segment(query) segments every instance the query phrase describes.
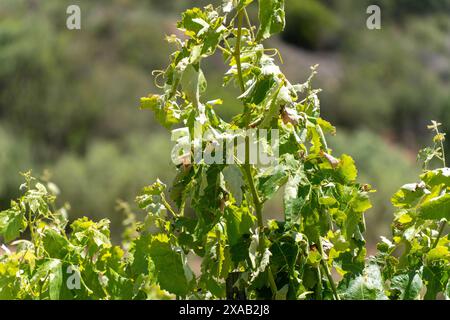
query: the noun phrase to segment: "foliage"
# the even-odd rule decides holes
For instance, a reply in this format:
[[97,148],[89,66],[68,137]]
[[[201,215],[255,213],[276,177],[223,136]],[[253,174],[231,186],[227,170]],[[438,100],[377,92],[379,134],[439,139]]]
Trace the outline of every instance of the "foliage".
[[[121,247],[113,245],[110,240],[109,221],[105,219],[95,223],[86,218],[77,219],[70,226],[70,235],[66,231],[68,222],[66,207],[55,208],[55,200],[59,190],[54,184],[37,182],[29,173],[25,173],[25,182],[21,187],[24,195],[11,203],[11,208],[0,213],[0,233],[7,243],[11,243],[11,247],[1,246],[3,252],[0,258],[0,299],[108,299],[161,298],[170,297],[156,286],[149,268],[150,264],[142,254],[142,240],[134,242],[126,254]],[[16,239],[24,232],[30,235],[30,240]],[[144,267],[141,263],[148,263]]]
[[393,241],[384,238],[378,245],[379,252],[375,259],[377,264],[381,267],[383,279],[388,280],[385,290],[391,299],[416,299],[421,297],[434,300],[440,294],[450,299],[448,289],[450,285],[450,241],[449,234],[445,234],[445,229],[450,216],[449,204],[450,194],[450,170],[446,165],[442,144],[445,136],[439,131],[439,124],[433,121],[429,128],[437,133],[433,140],[435,144],[433,148],[428,148],[421,152],[426,168],[434,156],[443,162],[443,168],[431,170],[425,169],[418,183],[406,184],[392,197],[392,203],[397,208],[393,225]]
[[[153,110],[164,127],[185,126],[187,132],[193,133],[196,127],[214,130],[216,135],[196,142],[203,149],[215,144],[220,145],[229,129],[267,128],[280,130],[280,160],[278,166],[267,168],[253,165],[248,161],[234,165],[209,164],[195,161],[193,154],[182,154],[178,160],[178,174],[169,193],[176,207],[161,211],[165,202],[162,196],[165,187],[158,183],[149,188],[142,197],[142,207],[154,213],[156,229],[151,238],[165,238],[170,245],[181,249],[180,254],[194,253],[202,259],[201,274],[194,281],[185,278],[177,293],[160,280],[161,287],[186,298],[194,293],[196,297],[232,298],[236,297],[294,299],[305,298],[326,299],[339,297],[329,269],[334,268],[342,274],[361,271],[364,267],[365,249],[362,234],[365,229],[363,214],[371,206],[368,196],[371,187],[356,184],[357,171],[353,161],[347,154],[335,159],[327,145],[324,133],[334,133],[334,128],[320,117],[319,90],[312,89],[311,80],[315,73],[304,84],[292,85],[280,70],[271,54],[275,49],[266,49],[262,41],[284,28],[283,1],[271,0],[259,2],[260,27],[256,30],[248,21],[246,10],[251,1],[226,1],[222,7],[215,9],[211,6],[186,10],[178,26],[189,38],[184,41],[172,36],[168,39],[177,45],[177,51],[172,54],[171,63],[164,72],[163,95],[150,95],[141,99],[141,108]],[[212,55],[219,49],[230,68],[224,77],[224,85],[237,84],[242,94],[238,97],[244,110],[227,123],[216,115],[217,103],[203,102],[202,95],[206,88],[206,80],[201,68],[202,60]],[[284,186],[284,221],[263,221],[262,212],[263,204]],[[263,143],[270,146],[272,142],[270,137]],[[178,128],[173,131],[174,136],[182,129]],[[188,215],[187,207],[194,211]]]
[[[275,1],[259,2],[260,26],[256,34],[249,23],[246,8],[251,1],[228,1],[217,11],[211,6],[186,11],[178,26],[189,37],[184,42],[173,36],[169,40],[177,44],[178,50],[172,56],[171,63],[162,75],[165,79],[164,94],[141,98],[141,108],[153,110],[162,125],[169,128],[175,125],[184,125],[187,132],[194,133],[197,125],[215,132],[214,137],[200,138],[187,148],[188,152],[178,155],[178,174],[170,193],[176,208],[169,207],[163,195],[165,187],[158,182],[149,189],[153,201],[144,204],[154,212],[157,229],[151,237],[167,237],[172,245],[181,248],[185,254],[193,252],[202,258],[201,273],[197,279],[185,278],[181,284],[184,298],[194,291],[196,297],[290,299],[385,299],[395,297],[384,286],[389,282],[392,288],[403,288],[402,299],[418,298],[419,290],[408,286],[424,282],[414,276],[406,280],[401,277],[386,279],[385,269],[381,269],[374,257],[366,261],[363,233],[365,229],[363,213],[371,207],[368,195],[371,186],[354,183],[358,173],[352,159],[347,154],[335,159],[324,138],[324,132],[333,132],[333,127],[320,117],[320,107],[317,96],[318,91],[311,88],[312,75],[304,85],[291,85],[264,48],[262,41],[284,27],[283,3]],[[234,128],[274,128],[280,130],[280,163],[271,169],[252,165],[248,159],[236,165],[207,164],[195,159],[196,142],[202,149],[223,143],[227,130]],[[215,103],[202,103],[201,95],[206,89],[206,79],[201,68],[201,61],[214,53],[218,47],[231,67],[224,77],[224,85],[235,83],[243,92],[238,98],[243,103],[243,112],[235,116],[229,124],[215,114]],[[263,221],[262,206],[284,185],[284,221]],[[444,197],[440,200],[420,209],[422,219],[449,218],[439,215],[447,210],[448,200]],[[331,275],[331,268],[344,277],[337,285]],[[227,26],[228,15],[233,9],[237,10]],[[192,207],[194,214],[186,216],[186,206]],[[167,208],[168,218],[161,215],[161,208]],[[447,241],[439,252],[445,256]],[[443,226],[436,238],[442,237]],[[160,279],[163,288],[170,290]],[[264,145],[271,145],[270,137]],[[231,176],[226,170],[237,172]],[[153,200],[156,193],[159,203]],[[441,285],[448,281],[444,276]]]
[[[372,186],[377,192],[372,194],[371,199],[373,203],[373,208],[369,209],[366,216],[366,223],[370,226],[366,233],[369,251],[374,248],[379,240],[380,235],[387,236],[390,234],[390,222],[392,218],[392,212],[394,208],[389,200],[391,197],[405,181],[410,181],[415,180],[420,171],[413,157],[408,154],[406,150],[396,147],[393,143],[378,136],[374,133],[366,129],[367,130],[345,131],[339,131],[339,134],[331,138],[329,142],[335,152],[339,153],[345,151],[354,158],[356,163],[358,163],[359,181],[369,181]],[[379,223],[381,221],[390,221],[387,224]],[[347,143],[351,140],[351,144]]]
[[[141,98],[141,108],[152,110],[160,124],[170,130],[178,145],[188,152],[172,154],[177,174],[170,188],[159,180],[142,190],[135,202],[146,214],[144,221],[138,221],[128,205],[121,203],[120,208],[126,215],[122,246],[114,246],[110,241],[109,221],[105,219],[96,223],[86,218],[75,220],[67,231],[66,207],[56,208],[57,187],[48,181],[36,182],[29,173],[24,174],[23,195],[11,203],[10,209],[0,212],[0,234],[9,247],[3,245],[0,257],[0,299],[140,299],[163,298],[202,299],[419,299],[435,299],[440,292],[448,298],[449,278],[449,239],[445,232],[450,203],[450,175],[445,163],[444,137],[435,121],[430,126],[436,133],[434,146],[421,152],[426,165],[420,183],[403,186],[391,200],[398,209],[395,215],[393,241],[383,238],[376,256],[367,259],[363,234],[366,228],[364,214],[371,206],[369,195],[373,191],[370,185],[356,183],[358,172],[353,159],[345,154],[336,156],[328,146],[326,135],[335,133],[335,128],[320,116],[319,90],[313,88],[312,83],[316,68],[304,83],[292,85],[274,62],[279,50],[263,46],[266,40],[285,28],[284,0],[259,0],[259,28],[252,26],[247,10],[254,0],[225,0],[221,6],[187,9],[177,26],[186,36],[183,41],[173,34],[166,39],[177,47],[166,70],[155,72],[162,92]],[[201,64],[216,53],[221,53],[229,69],[223,77],[224,86],[237,86],[241,92],[237,99],[243,109],[228,122],[215,111],[226,106],[221,99],[206,101],[207,79]],[[251,145],[243,129],[278,129],[280,138],[259,136],[258,141],[270,152],[279,147],[278,163],[269,166],[255,165],[247,155],[244,161],[231,164],[225,161],[231,154],[222,154],[215,148],[228,139],[241,140],[248,155]],[[279,192],[283,193],[284,208],[282,221],[263,219],[263,206]],[[200,271],[195,273],[188,262],[188,256],[197,256],[201,261]],[[211,165],[197,156],[198,149],[218,161]],[[427,170],[434,157],[443,162],[444,168]],[[207,136],[194,135],[199,128],[213,133]],[[196,137],[193,141],[187,140],[183,133]],[[332,274],[341,275],[337,282]]]

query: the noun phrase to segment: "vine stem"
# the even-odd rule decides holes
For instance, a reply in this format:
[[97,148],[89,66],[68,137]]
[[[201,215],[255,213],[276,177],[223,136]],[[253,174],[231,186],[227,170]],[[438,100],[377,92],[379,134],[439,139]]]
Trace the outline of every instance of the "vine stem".
[[273,274],[272,268],[269,265],[268,270],[268,274],[269,282],[271,289],[273,297],[276,298],[276,295],[278,291],[275,280]]
[[330,285],[336,300],[340,300],[340,298],[337,292],[337,289],[335,283],[333,279],[330,271],[326,262],[323,257],[323,246],[321,240],[319,236],[319,246],[321,257],[322,255],[321,261],[322,267],[327,277],[328,281]]
[[[265,236],[263,232],[264,228],[262,213],[262,204],[259,198],[255,185],[253,177],[251,170],[250,164],[246,163],[244,166],[244,171],[251,190],[252,196],[253,201],[257,218],[258,228],[260,231],[261,238],[260,239],[260,253],[264,255],[264,246]],[[272,268],[269,265],[268,270],[268,277],[269,283],[273,296],[275,297],[278,291],[275,280],[273,274]],[[246,150],[249,144],[246,141]]]
[[244,13],[243,10],[240,10],[237,17],[238,22],[237,23],[237,36],[235,50],[234,54],[236,62],[237,69],[239,82],[242,92],[245,92],[245,86],[242,73],[242,68],[240,54],[241,56],[241,48],[242,26]]
[[[432,248],[434,248],[437,246],[440,239],[441,238],[445,228],[447,224],[447,220],[446,222],[445,220],[440,223],[438,234],[436,239],[434,243],[433,244]],[[443,140],[441,138],[440,143],[442,155],[442,160],[444,168],[446,167],[446,158]],[[441,134],[440,133],[437,127],[436,128],[436,133],[439,134]]]
[[174,211],[163,195],[161,197],[161,201],[166,209],[176,218],[179,218],[179,215],[176,213]]
[[[244,166],[244,172],[250,188],[257,218],[258,228],[260,231],[261,238],[260,239],[260,253],[264,255],[264,246],[265,236],[263,232],[264,228],[264,224],[262,214],[262,203],[258,195],[257,189],[256,189],[253,176],[251,172],[251,166],[247,160]],[[268,277],[269,283],[273,296],[275,297],[278,291],[275,280],[273,276],[273,272],[271,267],[269,265],[268,270]],[[248,156],[249,148],[249,142],[246,138],[246,157]]]
[[248,27],[250,31],[251,36],[253,41],[256,39],[255,36],[254,31],[253,33],[253,28],[251,23],[250,18],[246,9],[245,7],[243,10],[245,15],[246,21],[248,25]]
[[[244,166],[244,172],[246,176],[248,183],[249,183],[250,191],[252,195],[253,203],[255,207],[255,210],[257,219],[258,227],[262,230],[264,226],[263,222],[262,211],[262,204],[257,192],[253,176],[251,172],[251,165],[247,163]],[[246,150],[248,146],[248,142],[246,142]]]
[[34,220],[32,216],[32,212],[31,208],[29,208],[27,220],[30,233],[31,242],[33,243],[34,247],[34,252],[37,256],[38,252],[38,243],[36,239],[35,230],[35,226],[34,224],[36,220],[36,216]]
[[[250,153],[249,139],[250,138],[246,137],[246,162],[243,169],[247,180],[249,184],[251,195],[252,193],[252,198],[255,209],[257,219],[258,227],[261,236],[260,241],[260,245],[259,249],[261,255],[264,254],[265,240],[265,236],[263,232],[264,228],[264,223],[262,215],[262,208],[263,206],[258,194],[254,181],[254,179],[251,170],[251,166],[249,160],[249,151]],[[268,277],[269,283],[273,296],[275,297],[278,291],[275,280],[273,274],[272,268],[269,265],[268,270]]]
[[[242,72],[241,57],[241,41],[242,31],[243,13],[241,9],[238,13],[237,34],[236,44],[234,50],[233,55],[235,59],[240,89],[245,93],[245,85],[243,79]],[[246,160],[242,167],[242,168],[250,186],[252,194],[252,198],[255,205],[255,209],[257,213],[261,212],[260,207],[259,197],[258,197],[251,172],[251,168],[248,161],[246,155]],[[235,281],[232,277],[232,274],[229,274],[226,281],[227,285],[227,298],[232,299],[234,298],[234,291],[233,286]],[[258,216],[258,226],[260,226],[260,221],[262,221],[262,217]],[[224,41],[227,47],[231,48],[228,43],[226,39]],[[248,145],[246,140],[246,154]]]
[[447,224],[447,221],[442,221],[440,224],[440,225],[437,237],[434,243],[433,244],[432,249],[433,249],[437,246]]
[[[443,166],[446,167],[446,158],[444,146],[443,140],[440,141],[442,156]],[[438,132],[439,134],[439,131]]]
[[[246,160],[243,166],[244,172],[249,185],[256,214],[258,227],[261,236],[260,241],[260,253],[263,254],[265,242],[263,230],[264,230],[264,223],[262,215],[262,209],[263,205],[259,197],[255,184],[251,169],[251,165],[249,159],[250,145],[249,138],[246,136]],[[245,93],[245,84],[243,79],[241,59],[241,47],[242,27],[245,11],[241,9],[238,13],[237,20],[237,36],[234,54],[237,70],[240,88]],[[278,291],[271,267],[269,265],[268,270],[268,278],[273,297],[275,297]]]
[[322,267],[324,270],[329,282],[336,300],[340,300],[340,298],[337,292],[337,289],[331,274],[327,264],[323,259],[321,260],[322,266]]
[[[245,144],[245,162],[243,166],[244,172],[248,182],[252,196],[253,201],[255,208],[257,218],[258,226],[262,231],[263,227],[264,227],[262,215],[262,203],[259,197],[257,190],[255,186],[254,180],[251,169],[250,158],[250,144],[249,137],[246,137]],[[243,93],[245,91],[245,86],[242,73],[241,54],[241,44],[242,28],[244,13],[242,9],[238,12],[237,21],[237,37],[234,55],[235,57],[238,76],[240,87]]]

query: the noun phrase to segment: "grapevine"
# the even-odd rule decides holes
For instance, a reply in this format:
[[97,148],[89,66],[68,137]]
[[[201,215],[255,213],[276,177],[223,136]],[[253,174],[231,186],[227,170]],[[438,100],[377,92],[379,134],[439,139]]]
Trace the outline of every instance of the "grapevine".
[[[284,29],[284,0],[258,0],[259,27],[252,26],[247,10],[256,0],[226,0],[218,7],[211,6],[186,10],[177,25],[183,36],[168,35],[167,40],[175,47],[166,70],[154,72],[162,92],[141,98],[141,109],[153,111],[156,119],[171,132],[176,146],[171,155],[177,175],[170,186],[158,181],[143,189],[136,202],[146,215],[144,221],[138,221],[128,205],[121,202],[120,208],[126,215],[122,245],[114,245],[110,239],[108,219],[97,222],[84,218],[69,224],[65,208],[56,208],[57,187],[48,181],[37,181],[28,173],[24,174],[23,196],[11,203],[11,208],[0,213],[0,235],[5,241],[0,258],[0,299],[287,299],[291,300],[392,299],[436,299],[440,293],[449,298],[450,257],[446,226],[450,211],[450,170],[446,166],[443,145],[444,137],[435,121],[430,127],[436,134],[433,147],[422,150],[424,170],[419,183],[404,185],[391,199],[396,208],[392,239],[382,238],[376,255],[368,257],[363,234],[366,229],[364,214],[370,207],[371,185],[357,183],[358,171],[350,155],[335,155],[325,139],[337,131],[320,113],[319,89],[312,87],[317,66],[311,67],[311,74],[302,84],[291,84],[275,61],[281,56],[277,49],[264,47],[268,38]],[[204,60],[220,53],[229,70],[223,76],[224,86],[235,86],[240,92],[234,101],[225,103],[219,98],[206,102],[207,77],[202,70]],[[274,213],[282,218],[276,220],[267,219],[266,203],[279,194],[283,197],[283,211]],[[219,116],[217,110],[229,107],[229,103],[239,104],[241,112],[228,121]],[[277,161],[268,164],[253,160],[251,151],[256,145]],[[227,142],[245,152],[241,159],[232,151],[220,152]],[[442,161],[443,168],[432,170],[428,168],[436,159]],[[191,258],[201,261],[200,270],[192,270]]]

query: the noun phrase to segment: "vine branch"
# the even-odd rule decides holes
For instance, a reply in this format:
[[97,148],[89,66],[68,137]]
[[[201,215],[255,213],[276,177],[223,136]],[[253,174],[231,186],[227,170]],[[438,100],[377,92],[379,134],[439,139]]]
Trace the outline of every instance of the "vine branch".
[[243,92],[245,92],[245,86],[242,73],[242,67],[240,58],[241,54],[241,42],[242,32],[243,14],[244,16],[243,10],[240,10],[237,17],[237,33],[236,38],[237,36],[234,55],[235,57],[237,70],[238,74],[239,84],[242,91]]

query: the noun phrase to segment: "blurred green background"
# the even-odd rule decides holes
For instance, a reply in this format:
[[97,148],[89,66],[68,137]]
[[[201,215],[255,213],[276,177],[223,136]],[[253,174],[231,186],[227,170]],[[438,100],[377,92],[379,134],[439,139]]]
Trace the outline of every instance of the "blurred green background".
[[[115,209],[117,198],[132,202],[139,189],[159,177],[166,182],[172,178],[169,135],[153,120],[152,114],[137,109],[139,98],[155,90],[150,71],[166,67],[171,47],[164,41],[164,36],[176,32],[175,23],[182,9],[212,2],[217,5],[221,0],[202,1],[188,0],[0,0],[0,208],[8,206],[9,200],[17,195],[21,178],[17,172],[31,169],[38,175],[48,168],[62,191],[61,201],[71,202],[70,218],[86,215],[95,219],[110,217],[116,237],[120,234],[122,215]],[[372,184],[379,192],[373,196],[374,206],[367,215],[369,242],[374,243],[380,235],[388,235],[392,213],[389,198],[400,185],[416,180],[420,168],[415,159],[418,149],[430,139],[425,125],[433,118],[442,122],[445,129],[450,130],[450,0],[286,0],[287,27],[284,33],[268,42],[267,46],[280,47],[284,60],[283,70],[293,82],[304,82],[309,74],[309,65],[321,64],[315,85],[325,90],[321,93],[323,116],[338,126],[338,135],[329,143],[337,153],[347,153],[355,157],[360,173],[360,181]],[[225,70],[220,57],[215,57],[206,65],[210,98],[224,97],[225,103],[219,113],[227,117],[238,111],[234,91],[221,88],[221,75]],[[377,3],[382,9],[382,30],[366,29],[366,7]],[[71,31],[66,28],[66,8],[73,3],[81,7],[82,29]],[[275,201],[267,207],[267,215],[272,216],[281,211],[280,203]]]

